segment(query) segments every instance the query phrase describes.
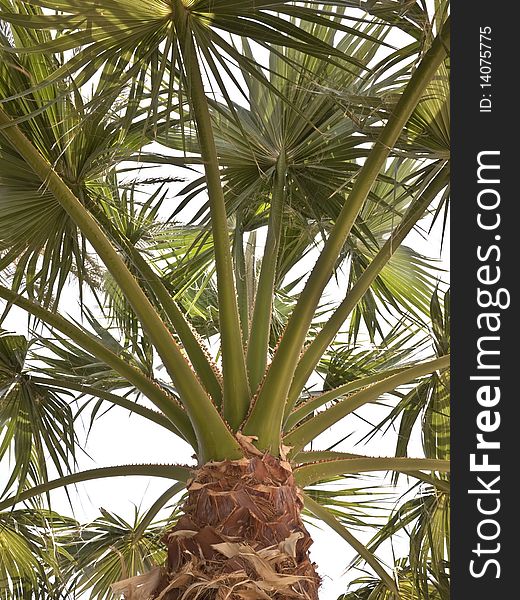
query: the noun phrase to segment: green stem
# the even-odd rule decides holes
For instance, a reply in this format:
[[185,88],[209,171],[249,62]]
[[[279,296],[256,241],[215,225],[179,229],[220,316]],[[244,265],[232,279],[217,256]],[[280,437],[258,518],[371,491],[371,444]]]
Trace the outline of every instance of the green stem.
[[126,265],[96,221],[45,159],[17,126],[12,126],[10,117],[0,108],[0,132],[12,145],[51,192],[91,244],[131,305],[135,313],[154,345],[177,389],[195,430],[201,459],[205,462],[207,458],[236,458],[240,452],[238,444],[228,430],[218,412],[180,350],[171,333]]
[[171,498],[186,488],[186,482],[178,482],[166,490],[154,503],[140,521],[134,532],[134,539],[136,540],[140,539],[159,512]]
[[191,468],[175,465],[165,465],[143,464],[141,465],[121,465],[94,469],[68,475],[39,485],[0,502],[0,511],[10,507],[18,503],[59,488],[91,480],[96,480],[104,478],[136,476],[157,477],[172,479],[184,482],[188,480],[191,475]]
[[31,381],[41,385],[52,387],[58,387],[67,390],[72,390],[104,400],[114,405],[119,406],[167,429],[178,435],[178,431],[172,423],[164,414],[140,405],[136,402],[108,391],[74,382],[64,378],[44,378],[31,375]]
[[[115,241],[124,251],[142,276],[142,283],[146,285],[153,294],[170,322],[173,329],[178,336],[188,356],[195,371],[216,405],[220,406],[222,399],[222,389],[217,375],[218,369],[205,349],[202,341],[197,336],[185,316],[179,308],[172,296],[160,278],[154,271],[135,246],[114,227],[111,222],[105,219],[103,225],[110,233]],[[99,209],[94,213],[99,222],[103,216]]]
[[301,465],[309,463],[313,463],[326,460],[360,458],[367,457],[363,455],[340,452],[329,450],[317,450],[315,451],[311,450],[309,451],[303,451],[297,454],[297,458],[293,461],[293,465]]
[[218,297],[224,383],[223,413],[226,420],[232,428],[237,428],[244,418],[249,406],[249,389],[242,341],[229,239],[228,224],[224,197],[208,102],[206,97],[195,45],[189,26],[189,12],[180,0],[173,0],[172,18],[176,28],[188,83],[194,119],[196,123],[201,155],[204,163],[214,245]]
[[346,202],[343,207],[316,263],[288,323],[284,334],[244,430],[248,434],[258,436],[258,447],[276,453],[280,443],[280,434],[287,396],[311,322],[323,291],[331,276],[338,257],[362,207],[379,173],[413,111],[446,55],[449,42],[449,18],[443,28],[442,33],[438,36],[412,76],[389,119],[358,175]]
[[243,220],[243,210],[239,208],[236,213],[236,220],[233,245],[234,266],[235,272],[235,279],[237,291],[237,298],[241,325],[243,346],[246,347],[249,335],[249,304],[246,274],[246,264],[244,248],[244,233],[242,224]]
[[291,453],[293,457],[311,441],[330,427],[365,404],[377,400],[381,395],[389,392],[400,386],[437,371],[448,368],[450,357],[447,355],[430,361],[415,365],[358,391],[353,393],[328,409],[319,413],[289,433],[284,439],[284,444],[292,448]]
[[272,194],[266,241],[262,261],[254,307],[251,329],[250,341],[247,353],[247,365],[251,389],[256,390],[264,377],[267,363],[276,273],[281,233],[286,172],[286,161],[285,152],[282,150],[277,161]]
[[394,254],[410,231],[423,215],[428,207],[438,194],[445,186],[449,178],[449,169],[445,166],[424,191],[419,200],[412,205],[400,224],[381,248],[369,265],[358,279],[319,333],[303,354],[296,368],[289,392],[285,411],[286,417],[294,407],[303,388],[326,350],[348,317]]
[[89,352],[113,369],[138,389],[158,407],[170,420],[175,426],[182,437],[196,449],[197,441],[188,417],[183,409],[179,406],[174,398],[158,386],[154,381],[122,359],[116,354],[107,348],[97,339],[92,335],[76,326],[65,318],[50,311],[4,287],[0,285],[0,298],[19,307],[62,333],[75,342],[83,349]]
[[[314,463],[326,460],[364,458],[368,459],[372,457],[341,452],[331,451],[324,450],[326,451],[316,451],[300,452],[297,457],[297,463],[303,466],[306,463]],[[403,474],[423,481],[435,487],[440,491],[450,495],[450,486],[449,482],[424,473],[420,471],[408,471],[399,469],[399,472]]]
[[363,457],[334,460],[327,460],[315,463],[310,463],[297,467],[294,471],[295,481],[302,487],[313,485],[320,481],[343,475],[379,471],[393,471],[406,473],[412,476],[415,471],[427,471],[450,472],[450,462],[446,460],[423,458],[393,457]]
[[201,342],[197,339],[196,334],[161,280],[135,247],[130,244],[125,244],[125,248],[134,264],[157,299],[171,323],[172,327],[179,337],[195,370],[206,390],[211,396],[216,405],[220,406],[222,399],[222,389],[217,374],[217,367],[212,363],[211,359],[204,349]]
[[328,402],[365,387],[374,384],[406,369],[406,367],[399,369],[391,370],[362,378],[348,383],[315,396],[311,397],[296,408],[293,412],[288,415],[284,425],[284,430],[289,431],[299,423],[303,419]]
[[316,518],[325,523],[343,538],[372,568],[385,584],[388,589],[393,594],[394,598],[400,598],[396,584],[392,578],[383,567],[375,555],[363,544],[354,536],[350,532],[328,509],[317,502],[304,492],[303,497],[305,506]]

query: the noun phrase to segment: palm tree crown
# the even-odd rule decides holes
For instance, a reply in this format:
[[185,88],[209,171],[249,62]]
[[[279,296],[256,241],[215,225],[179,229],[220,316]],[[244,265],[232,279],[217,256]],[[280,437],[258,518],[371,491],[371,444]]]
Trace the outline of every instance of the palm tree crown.
[[[347,541],[370,574],[355,580],[343,600],[449,598],[449,296],[437,263],[408,245],[407,234],[446,217],[449,194],[449,19],[447,2],[438,0],[429,13],[424,2],[358,1],[140,0],[0,0],[0,250],[2,322],[9,325],[22,310],[30,316],[30,328],[0,329],[0,463],[9,467],[0,495],[0,598],[85,598],[138,600],[194,598],[319,598],[320,577],[308,554],[312,541],[304,522],[320,520]],[[122,464],[83,470],[77,468],[82,442],[77,421],[88,414],[92,428],[107,407],[137,414],[194,449],[194,464],[178,466],[165,448],[165,464]],[[87,526],[52,510],[51,490],[90,480],[125,476],[159,477],[170,480],[170,487],[130,521],[106,510]],[[353,418],[370,403],[386,411],[367,439],[391,426],[399,432],[394,456],[382,457],[375,446],[358,455],[345,442],[357,429]],[[377,490],[363,486],[362,474],[388,473],[413,485],[383,519]],[[389,568],[380,551],[403,530],[409,534],[410,552]],[[409,457],[417,425],[421,431],[423,456]],[[79,314],[72,318],[71,293],[78,298]],[[364,545],[355,529],[374,533]],[[331,431],[335,441],[323,447],[323,433]]]

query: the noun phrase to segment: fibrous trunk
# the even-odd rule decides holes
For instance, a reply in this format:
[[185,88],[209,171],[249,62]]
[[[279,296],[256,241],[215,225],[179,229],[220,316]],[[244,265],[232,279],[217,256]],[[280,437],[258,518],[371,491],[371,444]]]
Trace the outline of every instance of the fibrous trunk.
[[[182,516],[173,529],[163,537],[168,550],[167,567],[156,570],[154,582],[148,580],[147,596],[130,596],[128,590],[124,590],[127,600],[152,598],[156,600],[207,599],[224,600],[317,599],[319,583],[314,564],[309,559],[308,551],[312,541],[301,519],[302,499],[289,463],[269,455],[263,455],[239,460],[209,463],[197,470],[188,485],[188,495]],[[150,593],[151,585],[156,588]]]

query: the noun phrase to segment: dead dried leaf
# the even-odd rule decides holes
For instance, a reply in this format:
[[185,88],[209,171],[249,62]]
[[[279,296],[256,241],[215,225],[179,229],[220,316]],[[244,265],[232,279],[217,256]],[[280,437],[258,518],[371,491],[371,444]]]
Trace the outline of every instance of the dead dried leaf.
[[246,436],[239,432],[236,433],[236,438],[240,446],[247,452],[252,455],[257,456],[263,456],[263,453],[259,449],[254,446],[252,442],[259,438],[256,436]]
[[178,530],[168,534],[168,538],[190,538],[195,536],[199,532],[192,530]]
[[298,540],[302,539],[305,535],[301,532],[293,532],[290,536],[283,541],[278,544],[278,549],[283,553],[293,558],[296,558],[296,548]]
[[[267,558],[267,554],[272,562],[276,562],[280,557],[281,551],[279,550],[275,553],[272,552],[273,548],[265,549],[268,551],[264,556],[256,551],[249,545],[229,542],[218,544],[212,544],[213,548],[228,558],[232,558],[239,556],[246,560],[254,569],[260,581],[254,582],[264,589],[278,588],[284,590],[289,586],[302,580],[303,576],[290,575],[277,573]],[[293,545],[295,546],[300,534],[295,533],[288,537],[283,543],[287,543],[287,550],[291,553]]]
[[117,595],[124,595],[125,600],[150,600],[153,593],[159,585],[163,576],[163,568],[157,567],[147,573],[120,581],[111,585],[113,593]]
[[246,589],[234,591],[234,595],[235,595],[244,600],[271,600],[271,597],[262,590],[252,582],[246,584]]
[[242,553],[240,549],[241,545],[237,543],[227,542],[223,542],[225,543],[212,544],[212,548],[213,548],[228,558],[232,558]]
[[280,454],[280,458],[284,461],[286,461],[290,452],[292,448],[292,446],[287,446],[282,443],[279,450]]

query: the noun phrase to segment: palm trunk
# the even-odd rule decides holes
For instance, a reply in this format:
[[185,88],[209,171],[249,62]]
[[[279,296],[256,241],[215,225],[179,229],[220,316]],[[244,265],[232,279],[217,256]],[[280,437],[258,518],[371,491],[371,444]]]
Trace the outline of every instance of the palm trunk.
[[312,541],[301,519],[303,504],[301,493],[295,482],[289,463],[269,455],[262,455],[238,460],[208,463],[196,471],[188,486],[188,495],[181,520],[162,538],[168,549],[167,567],[161,571],[161,579],[151,597],[157,600],[178,600],[182,599],[218,600],[295,599],[318,600],[319,578],[308,553]]

